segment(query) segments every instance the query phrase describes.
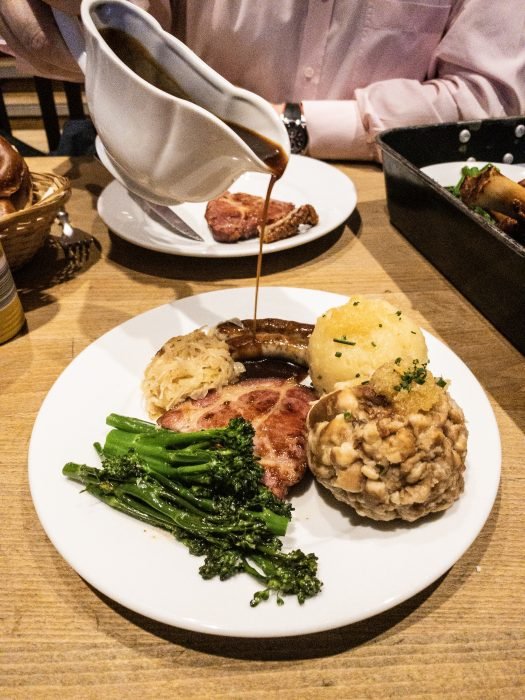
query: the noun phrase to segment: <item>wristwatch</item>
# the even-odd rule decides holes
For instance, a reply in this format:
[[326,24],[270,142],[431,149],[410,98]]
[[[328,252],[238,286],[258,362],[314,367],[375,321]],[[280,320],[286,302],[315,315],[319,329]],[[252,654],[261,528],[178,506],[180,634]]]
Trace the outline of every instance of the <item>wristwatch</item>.
[[308,144],[308,136],[306,124],[300,103],[286,103],[282,116],[282,120],[289,136],[291,147],[291,153],[298,154],[305,154]]

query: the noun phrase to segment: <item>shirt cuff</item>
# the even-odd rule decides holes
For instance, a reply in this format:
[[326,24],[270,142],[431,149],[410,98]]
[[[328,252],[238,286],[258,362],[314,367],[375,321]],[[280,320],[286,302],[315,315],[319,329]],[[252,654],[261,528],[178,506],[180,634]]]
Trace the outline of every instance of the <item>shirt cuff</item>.
[[308,131],[309,144],[307,153],[313,157],[325,159],[343,160],[347,159],[368,161],[377,159],[377,151],[364,128],[355,100],[333,100],[311,101],[302,101],[304,117]]

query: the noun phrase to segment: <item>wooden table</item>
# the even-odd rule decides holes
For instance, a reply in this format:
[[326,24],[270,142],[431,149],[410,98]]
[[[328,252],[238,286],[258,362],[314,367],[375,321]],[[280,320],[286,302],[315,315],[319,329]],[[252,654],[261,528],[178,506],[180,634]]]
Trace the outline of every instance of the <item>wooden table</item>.
[[380,295],[412,313],[420,324],[450,346],[474,372],[488,394],[498,421],[503,443],[503,472],[499,494],[490,518],[474,544],[446,575],[415,597],[381,615],[341,629],[298,638],[258,640],[213,637],[164,626],[125,609],[95,592],[62,560],[42,530],[32,505],[27,478],[27,447],[37,411],[55,379],[78,353],[108,330],[139,313],[171,301],[205,291],[253,284],[255,259],[225,260],[180,258],[139,249],[111,234],[96,213],[96,199],[109,179],[107,173],[93,160],[47,158],[30,161],[31,170],[51,170],[71,177],[73,190],[68,209],[75,223],[94,233],[97,243],[86,268],[68,271],[57,248],[48,245],[15,278],[27,316],[27,331],[0,348],[1,422],[1,561],[0,698],[151,698],[165,695],[177,698],[423,698],[515,699],[525,697],[524,634],[525,445],[522,432],[525,419],[525,370],[523,358],[388,222],[382,171],[375,165],[339,165],[356,182],[359,204],[349,226],[310,244],[265,258],[262,285],[292,285],[347,294]]

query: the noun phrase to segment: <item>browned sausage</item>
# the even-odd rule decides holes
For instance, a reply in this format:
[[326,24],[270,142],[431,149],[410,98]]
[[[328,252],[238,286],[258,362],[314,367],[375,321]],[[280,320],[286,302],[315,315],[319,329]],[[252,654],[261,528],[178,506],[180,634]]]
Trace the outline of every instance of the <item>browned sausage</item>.
[[251,318],[237,322],[228,321],[217,325],[217,333],[228,345],[233,359],[239,361],[256,359],[266,357],[278,358],[307,367],[308,363],[307,355],[308,341],[314,327],[313,325],[280,319],[270,318],[257,319],[255,333],[253,332],[254,322]]

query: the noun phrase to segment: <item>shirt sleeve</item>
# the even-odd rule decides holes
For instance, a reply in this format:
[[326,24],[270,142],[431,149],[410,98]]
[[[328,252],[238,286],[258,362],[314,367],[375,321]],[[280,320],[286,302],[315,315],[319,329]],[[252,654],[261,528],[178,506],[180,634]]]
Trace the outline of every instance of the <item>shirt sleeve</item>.
[[375,82],[355,91],[355,100],[304,102],[304,110],[310,138],[309,154],[319,158],[380,159],[379,152],[374,145],[376,135],[386,129],[402,126],[510,116],[525,113],[525,48],[523,44],[525,33],[525,14],[521,5],[514,0],[498,3],[488,0],[463,0],[456,3],[447,29],[431,58],[426,81],[398,78]]
[[374,136],[366,131],[356,100],[318,100],[301,102],[309,136],[308,154],[317,158],[338,160],[339,159],[366,160],[370,161],[378,158],[374,141]]
[[135,4],[144,9],[156,19],[164,29],[169,31],[172,26],[172,11],[170,3],[170,0],[130,0]]

